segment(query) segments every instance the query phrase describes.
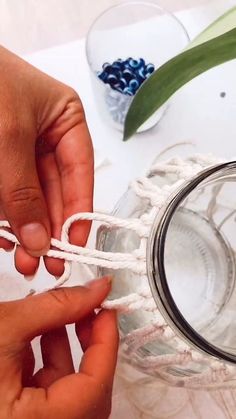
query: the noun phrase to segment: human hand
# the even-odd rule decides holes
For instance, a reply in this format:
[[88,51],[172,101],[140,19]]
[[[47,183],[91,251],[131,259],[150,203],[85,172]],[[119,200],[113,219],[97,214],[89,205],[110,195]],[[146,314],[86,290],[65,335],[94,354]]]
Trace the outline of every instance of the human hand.
[[[95,308],[100,306],[110,289],[109,278],[104,278],[84,287],[79,287],[59,289],[14,302],[0,303],[0,419],[108,419],[111,408],[111,399],[113,379],[116,363],[118,343],[118,335],[116,323],[116,317],[114,312],[101,311],[96,317],[93,313]],[[74,372],[71,354],[65,324],[76,322],[76,332],[84,352],[78,373]],[[33,375],[34,365],[34,358],[30,342],[35,337],[42,334],[41,347],[44,367]]]
[[[7,219],[21,246],[17,246],[15,257],[16,269],[25,275],[33,275],[38,267],[39,261],[38,257],[45,254],[49,248],[51,235],[55,238],[60,238],[61,227],[66,218],[77,212],[92,210],[93,183],[93,149],[81,102],[74,90],[41,72],[5,49],[0,47],[0,76],[1,80],[0,89],[0,155],[1,159],[0,172],[0,219]],[[89,222],[81,222],[73,225],[70,232],[70,242],[82,246],[86,243],[90,227]],[[60,276],[63,272],[63,261],[45,258],[46,266],[49,272],[56,276]],[[4,239],[0,239],[0,247],[11,250],[13,245]]]

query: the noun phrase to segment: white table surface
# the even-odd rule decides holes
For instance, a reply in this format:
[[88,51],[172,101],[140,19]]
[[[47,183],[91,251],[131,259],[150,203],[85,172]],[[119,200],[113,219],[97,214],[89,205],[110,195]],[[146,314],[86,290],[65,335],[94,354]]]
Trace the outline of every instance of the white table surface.
[[[147,132],[136,136],[126,143],[121,142],[121,134],[104,124],[94,104],[94,100],[84,48],[85,44],[84,39],[34,53],[25,57],[30,63],[65,83],[70,85],[78,91],[84,105],[91,134],[98,158],[108,158],[109,164],[96,173],[95,186],[95,209],[102,209],[110,211],[126,189],[130,181],[141,174],[149,167],[155,156],[168,146],[177,142],[188,141],[195,143],[194,152],[212,152],[217,155],[226,157],[231,159],[236,152],[235,140],[236,136],[236,61],[228,63],[197,78],[186,86],[172,98],[168,111],[158,126]],[[120,378],[115,392],[112,418],[158,418],[171,417],[177,419],[185,419],[214,417],[218,419],[236,417],[234,399],[234,394],[227,392],[217,393],[218,400],[223,397],[227,402],[227,407],[222,410],[207,392],[189,392],[177,389],[168,389],[160,401],[155,416],[144,416],[128,402],[127,396],[129,392],[124,389],[126,385]],[[208,7],[179,12],[178,17],[182,20],[191,36],[195,35],[222,11],[222,1],[219,6],[214,9]],[[1,260],[4,272],[0,279],[2,294],[7,294],[10,280],[16,289],[16,294],[24,295],[26,287],[16,274],[12,265],[12,257],[8,255],[1,255]],[[190,400],[183,409],[168,417],[167,407],[182,399]],[[224,3],[224,9],[236,3],[229,0]],[[227,92],[224,99],[219,96],[222,91]],[[48,278],[44,276],[43,280],[48,284]],[[192,151],[187,147],[187,152]]]

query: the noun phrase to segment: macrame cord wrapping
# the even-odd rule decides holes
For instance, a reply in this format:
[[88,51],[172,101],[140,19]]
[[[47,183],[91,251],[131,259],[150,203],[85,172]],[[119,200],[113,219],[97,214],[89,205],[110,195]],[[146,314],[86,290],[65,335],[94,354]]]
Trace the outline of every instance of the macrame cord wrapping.
[[[104,301],[103,307],[107,309],[115,309],[122,313],[132,313],[138,310],[152,312],[153,318],[151,324],[133,331],[121,339],[121,344],[124,350],[125,357],[130,360],[147,374],[156,371],[161,378],[174,385],[179,385],[188,387],[217,386],[226,382],[231,383],[236,374],[236,368],[232,366],[197,351],[184,342],[171,328],[160,313],[152,296],[147,279],[146,258],[146,250],[147,242],[153,222],[158,212],[165,203],[169,196],[187,180],[198,174],[202,170],[223,162],[210,155],[195,155],[184,160],[177,157],[164,162],[160,162],[152,166],[150,170],[145,176],[134,181],[129,185],[138,197],[149,201],[151,209],[138,219],[124,219],[98,212],[92,213],[78,213],[67,219],[62,228],[61,240],[51,238],[51,246],[57,250],[48,250],[47,256],[65,260],[65,269],[63,274],[58,280],[55,288],[60,287],[67,282],[70,276],[72,262],[114,270],[125,269],[130,271],[140,278],[140,286],[137,278],[137,292],[112,300]],[[80,247],[69,243],[69,231],[73,223],[82,220],[98,221],[109,227],[126,229],[134,231],[140,238],[140,247],[131,253],[116,253]],[[158,337],[167,342],[173,340],[179,353],[153,356],[140,357],[137,351],[144,345],[155,340]],[[168,372],[168,366],[186,366],[191,362],[199,363],[206,366],[203,372],[179,378]],[[161,187],[154,185],[150,179],[154,175],[175,174],[177,181],[171,185],[165,185]],[[0,221],[0,236],[14,243],[18,244],[16,237],[10,232],[1,228],[10,227],[7,221]]]

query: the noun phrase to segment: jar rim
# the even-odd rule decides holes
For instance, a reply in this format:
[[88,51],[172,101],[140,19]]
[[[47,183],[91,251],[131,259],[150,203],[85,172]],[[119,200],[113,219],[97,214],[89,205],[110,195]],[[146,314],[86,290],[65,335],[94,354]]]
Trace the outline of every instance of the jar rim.
[[147,274],[149,283],[154,300],[163,317],[164,317],[178,336],[185,339],[192,346],[198,350],[215,358],[219,358],[230,363],[236,364],[236,356],[218,348],[209,342],[192,327],[182,314],[174,300],[169,287],[165,270],[164,261],[165,242],[168,229],[175,211],[181,203],[188,195],[192,191],[201,184],[204,180],[222,170],[226,170],[236,169],[236,161],[232,161],[218,164],[202,171],[192,178],[184,182],[169,198],[165,206],[161,208],[154,221],[147,245]]

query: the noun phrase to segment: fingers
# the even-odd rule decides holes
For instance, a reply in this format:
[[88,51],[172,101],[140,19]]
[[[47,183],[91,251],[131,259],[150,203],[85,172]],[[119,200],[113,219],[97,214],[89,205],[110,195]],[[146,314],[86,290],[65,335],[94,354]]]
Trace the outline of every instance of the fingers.
[[[78,212],[92,211],[93,205],[94,162],[93,155],[93,148],[81,101],[76,93],[64,86],[62,89],[63,96],[68,96],[67,103],[61,115],[44,134],[47,141],[54,150],[55,148],[56,159],[61,179],[62,191],[64,210],[64,220]],[[91,222],[82,222],[72,225],[70,233],[70,240],[73,244],[82,245],[86,243],[90,228]]]
[[42,355],[44,367],[36,373],[33,379],[33,384],[37,387],[46,388],[50,386],[53,382],[61,378],[74,372],[73,362],[71,354],[70,345],[66,329],[67,328],[63,327],[59,329],[54,330],[43,335],[41,339],[41,345]]
[[63,223],[63,203],[61,187],[61,181],[57,166],[55,159],[54,152],[44,154],[37,156],[37,168],[41,186],[46,202],[50,218],[51,226],[52,236],[56,238],[60,238],[61,231],[61,227]]
[[94,378],[97,382],[102,383],[112,384],[117,359],[118,341],[118,334],[116,314],[115,312],[102,311],[97,317],[93,324],[93,328],[91,334],[89,346],[85,352],[81,362],[79,372]]
[[26,115],[29,119],[28,123],[29,131],[21,130],[21,122],[17,121],[9,126],[5,126],[1,127],[1,135],[4,139],[0,144],[0,151],[2,156],[8,156],[8,158],[2,159],[0,170],[1,196],[1,201],[4,213],[19,241],[26,251],[33,256],[38,256],[46,252],[49,247],[50,235],[50,226],[48,220],[47,210],[39,182],[35,162],[35,145],[34,138],[35,132],[30,126],[30,115]]
[[[39,264],[39,259],[29,255],[21,246],[16,246],[11,242],[3,238],[0,238],[0,248],[2,248],[7,251],[11,251],[15,248],[15,255],[14,253],[15,263],[16,269],[22,274],[26,276],[31,276],[37,271]],[[6,220],[6,216],[4,215],[2,211],[0,211],[0,219],[2,220]],[[4,230],[11,232],[11,230],[7,228],[4,228]]]
[[[51,223],[52,237],[60,239],[61,235],[61,229],[64,221],[63,216],[63,201],[60,176],[55,159],[54,152],[39,155],[37,161],[37,166],[41,185],[47,205],[49,216]],[[45,264],[49,272],[53,275],[58,277],[62,275],[64,270],[64,262],[61,260],[45,257]]]
[[113,379],[116,366],[118,345],[118,336],[116,316],[115,312],[110,312],[102,311],[96,318],[94,322],[91,337],[91,342],[84,355],[82,361],[80,368],[80,373],[70,375],[56,382],[48,388],[47,395],[47,407],[49,412],[56,417],[63,417],[66,415],[69,417],[77,417],[79,411],[81,417],[98,418],[108,418],[110,411]]
[[35,274],[39,266],[39,258],[34,257],[28,254],[21,246],[17,246],[15,252],[15,265],[17,270],[22,274],[29,277]]
[[30,386],[32,381],[32,377],[34,370],[35,364],[35,360],[31,344],[28,344],[24,351],[23,358],[22,378],[22,385],[26,387]]
[[[38,160],[38,169],[51,220],[53,221],[52,226],[53,236],[59,238],[63,222],[70,216],[78,212],[92,211],[93,207],[93,184],[94,172],[93,149],[91,140],[81,102],[74,92],[73,97],[69,102],[63,113],[45,133],[45,139],[55,152],[55,159],[51,152],[47,154]],[[89,234],[91,223],[86,221],[72,225],[70,233],[70,240],[72,244],[85,245]],[[62,274],[64,269],[63,262],[45,258],[47,268],[52,275],[59,276]]]
[[99,280],[94,281],[86,287],[62,288],[38,295],[29,297],[23,300],[5,303],[0,304],[0,315],[4,312],[3,321],[0,322],[0,334],[6,342],[31,340],[32,338],[63,326],[70,323],[75,323],[90,313],[96,308],[99,307],[109,292],[111,282],[109,277],[105,277]]
[[[92,211],[93,207],[93,192],[94,172],[93,149],[88,129],[84,118],[82,118],[77,124],[64,135],[57,147],[56,152],[56,156],[59,169],[61,176],[63,194],[64,210],[64,219],[78,212],[83,212]],[[82,246],[86,244],[90,228],[90,223],[85,221],[73,225],[70,232],[70,241],[74,244],[80,245]]]
[[89,345],[93,328],[93,323],[96,318],[96,314],[93,312],[87,316],[78,323],[76,325],[76,332],[80,342],[83,352],[85,352]]

